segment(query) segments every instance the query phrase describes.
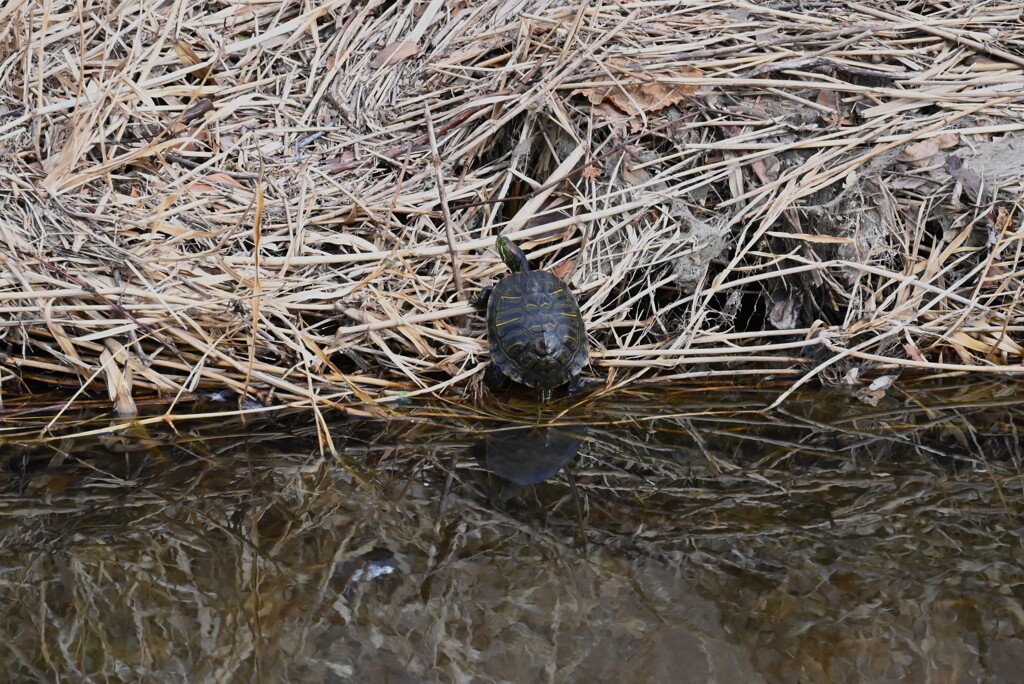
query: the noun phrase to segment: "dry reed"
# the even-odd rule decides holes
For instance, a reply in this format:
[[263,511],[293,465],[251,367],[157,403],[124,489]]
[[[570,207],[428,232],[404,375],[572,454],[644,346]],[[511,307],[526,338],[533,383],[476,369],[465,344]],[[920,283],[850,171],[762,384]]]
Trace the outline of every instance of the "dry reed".
[[135,412],[134,398],[155,392],[176,399],[219,390],[271,403],[342,405],[460,389],[475,395],[486,356],[482,322],[466,298],[504,271],[490,246],[500,231],[523,243],[536,266],[557,268],[580,294],[599,369],[610,385],[713,375],[792,375],[792,386],[885,371],[1023,373],[1019,298],[1024,270],[1019,199],[1024,188],[1018,131],[1024,128],[1024,24],[1016,3],[657,2],[585,3],[515,0],[293,4],[11,1],[0,12],[0,397],[61,385],[76,395],[105,391],[123,414]]

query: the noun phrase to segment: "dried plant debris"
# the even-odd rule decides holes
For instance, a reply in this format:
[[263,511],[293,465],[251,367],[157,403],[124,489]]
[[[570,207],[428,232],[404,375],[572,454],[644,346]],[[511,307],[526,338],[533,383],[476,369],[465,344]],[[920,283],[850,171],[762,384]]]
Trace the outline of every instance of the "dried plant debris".
[[[483,324],[466,299],[504,271],[491,246],[500,232],[523,244],[536,267],[557,267],[581,297],[598,371],[616,383],[677,380],[699,374],[791,376],[795,385],[842,375],[846,363],[877,371],[1022,373],[1021,130],[1024,126],[1020,11],[1007,3],[806,3],[793,7],[744,2],[568,4],[549,0],[305,5],[115,5],[103,0],[58,2],[43,13],[29,0],[12,0],[0,12],[0,36],[10,56],[0,70],[0,320],[0,398],[51,387],[105,397],[128,415],[141,395],[183,396],[221,390],[256,402],[347,405],[456,391],[478,394],[486,359]],[[777,311],[779,292],[801,295]]]

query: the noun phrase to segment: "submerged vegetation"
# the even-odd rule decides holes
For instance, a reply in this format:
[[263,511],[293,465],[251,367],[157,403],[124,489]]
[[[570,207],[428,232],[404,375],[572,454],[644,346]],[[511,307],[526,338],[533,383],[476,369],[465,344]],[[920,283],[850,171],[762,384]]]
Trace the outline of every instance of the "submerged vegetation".
[[[332,417],[326,421],[339,457],[322,458],[320,430],[303,410],[280,410],[242,420],[183,414],[145,424],[153,408],[141,403],[142,419],[118,421],[75,413],[47,433],[45,406],[14,402],[0,417],[0,463],[5,469],[0,500],[0,668],[11,680],[196,681],[710,681],[747,682],[1014,681],[1024,649],[1024,569],[1021,388],[997,381],[893,391],[874,408],[834,391],[801,393],[771,417],[757,410],[778,391],[625,391],[558,418],[559,436],[538,425],[534,400],[492,406],[482,415],[459,403],[408,404],[385,421]],[[536,451],[532,463],[508,460],[519,446]]]
[[579,294],[597,368],[610,385],[720,375],[786,376],[790,382],[856,380],[876,371],[1022,373],[1021,130],[1024,126],[1024,23],[1016,3],[813,3],[683,2],[564,3],[547,0],[487,0],[480,2],[171,3],[12,0],[0,12],[0,282],[0,400],[43,387],[108,396],[123,414],[134,413],[140,396],[186,397],[199,390],[221,390],[267,403],[344,404],[455,390],[477,394],[486,359],[483,322],[467,301],[504,270],[491,246],[500,231],[525,246],[530,260],[563,276]]

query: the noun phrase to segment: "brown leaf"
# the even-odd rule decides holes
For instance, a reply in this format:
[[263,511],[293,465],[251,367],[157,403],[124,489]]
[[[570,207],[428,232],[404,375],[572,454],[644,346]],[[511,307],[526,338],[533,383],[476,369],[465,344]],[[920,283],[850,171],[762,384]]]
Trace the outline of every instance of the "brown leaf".
[[595,116],[611,124],[612,128],[616,131],[625,129],[629,117],[623,113],[609,102],[603,101],[596,104],[591,108]]
[[662,72],[646,78],[641,74],[626,68],[627,59],[610,59],[608,63],[621,79],[640,82],[627,83],[581,89],[593,105],[598,105],[607,100],[620,110],[632,116],[642,112],[651,113],[678,103],[697,92],[696,84],[677,84],[664,82],[670,79],[679,78],[697,78],[703,75],[700,70],[692,67],[681,67],[669,72]]
[[991,217],[997,231],[1000,232],[1012,231],[1013,227],[1013,216],[1005,207],[999,206],[995,210],[995,215]]
[[904,343],[903,346],[905,352],[910,359],[920,362],[926,362],[927,360],[922,353],[917,345],[910,343]]
[[751,168],[762,184],[767,184],[776,180],[780,170],[780,162],[776,156],[772,155],[761,159],[756,159],[751,164]]
[[575,260],[571,259],[559,263],[550,269],[553,274],[560,279],[564,279],[573,269],[575,265]]
[[646,174],[640,171],[634,170],[634,164],[630,163],[622,164],[621,173],[623,180],[632,185],[636,185],[648,179]]
[[871,406],[877,406],[881,399],[885,397],[886,391],[893,383],[897,376],[893,375],[883,375],[873,380],[868,387],[858,391],[855,396],[862,402]]
[[838,92],[831,90],[820,90],[816,98],[816,102],[821,105],[829,108],[837,112],[839,108]]
[[367,163],[366,159],[360,160],[356,159],[355,154],[351,151],[346,151],[339,156],[328,160],[324,163],[324,167],[329,174],[338,173],[357,168]]
[[599,178],[602,173],[602,169],[600,165],[595,163],[592,163],[582,170],[582,176],[587,179],[592,180]]
[[248,190],[247,187],[226,173],[218,172],[211,172],[204,177],[208,180],[224,185],[246,190]]
[[983,284],[990,286],[1003,280],[1011,271],[1007,268],[1005,264],[999,263],[993,263],[988,268],[983,278]]
[[399,41],[389,44],[379,51],[370,63],[371,68],[375,69],[398,63],[418,53],[420,46],[416,43],[405,41]]
[[887,181],[888,187],[892,189],[907,190],[919,190],[927,185],[931,185],[932,181],[929,178],[915,175],[903,175],[891,178]]
[[32,479],[28,486],[29,491],[45,491],[51,494],[59,494],[63,492],[71,485],[80,481],[81,477],[77,475],[73,475],[64,473],[60,474],[50,474],[37,476]]
[[838,92],[827,90],[820,90],[816,98],[816,103],[830,109],[832,113],[821,113],[820,115],[825,124],[834,125],[838,123],[840,119],[840,102]]
[[885,397],[885,390],[874,390],[864,389],[859,391],[855,394],[856,398],[863,403],[873,407],[877,406],[881,400]]
[[959,157],[954,155],[948,157],[945,164],[945,168],[953,179],[960,183],[963,189],[972,201],[978,202],[984,183],[983,178]]
[[926,165],[928,161],[938,153],[939,149],[939,142],[935,139],[929,139],[908,145],[898,156],[899,161],[907,162],[919,166]]
[[959,134],[950,132],[952,133],[945,133],[936,137],[935,140],[937,142],[939,149],[947,149],[955,147],[960,144],[960,138]]
[[554,195],[543,202],[535,214],[529,217],[523,227],[530,230],[543,227],[548,228],[543,232],[536,233],[536,238],[540,240],[551,239],[565,239],[574,228],[564,226],[551,228],[551,224],[558,224],[572,217],[571,207]]
[[186,189],[193,194],[202,194],[213,193],[218,190],[212,185],[198,181],[194,181],[186,185]]

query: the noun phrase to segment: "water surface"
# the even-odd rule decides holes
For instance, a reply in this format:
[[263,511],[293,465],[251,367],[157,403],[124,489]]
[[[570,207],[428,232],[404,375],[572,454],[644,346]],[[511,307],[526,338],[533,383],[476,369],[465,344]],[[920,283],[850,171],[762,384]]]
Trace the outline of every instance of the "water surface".
[[0,418],[0,452],[6,473],[0,496],[0,670],[18,680],[380,682],[461,681],[884,682],[1015,681],[1024,658],[1024,570],[1020,386],[1001,382],[896,388],[873,407],[843,393],[818,390],[795,397],[780,410],[760,412],[780,391],[689,388],[557,402],[543,409],[521,397],[474,407],[458,402],[403,405],[387,421],[283,411],[248,417],[187,418],[149,424],[118,424],[101,415],[69,414],[41,434],[50,416],[9,404]]

